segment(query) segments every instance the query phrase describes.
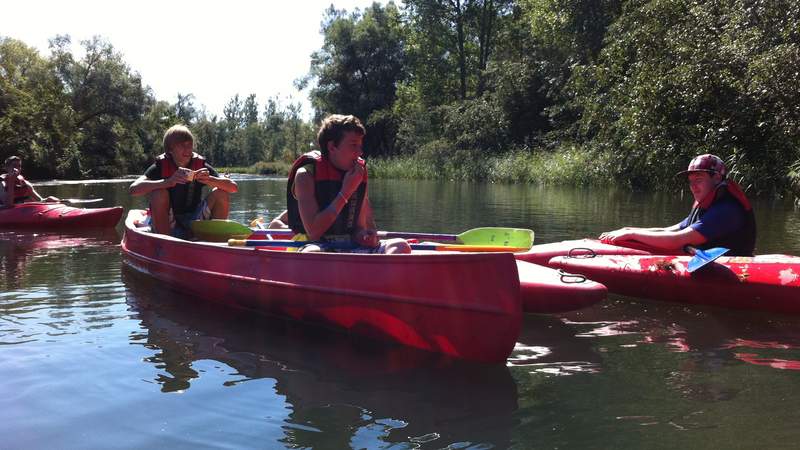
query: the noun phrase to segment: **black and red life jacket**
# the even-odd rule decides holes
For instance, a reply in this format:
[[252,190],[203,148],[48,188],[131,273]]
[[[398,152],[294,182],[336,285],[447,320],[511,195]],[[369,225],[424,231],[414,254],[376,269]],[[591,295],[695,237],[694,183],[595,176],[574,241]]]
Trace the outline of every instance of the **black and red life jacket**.
[[[21,174],[17,176],[17,180],[14,186],[14,198],[13,203],[17,204],[27,202],[31,200],[32,194],[32,190],[25,180]],[[0,174],[0,178],[5,183],[8,174]],[[5,186],[6,191],[8,191],[10,187],[7,183]]]
[[[177,185],[168,189],[169,193],[171,206],[176,213],[193,211],[197,205],[199,205],[202,199],[203,184],[193,181],[184,185]],[[155,163],[162,178],[166,179],[173,175],[179,168],[175,163],[170,155],[164,153],[156,157]],[[198,170],[205,167],[205,157],[193,152],[187,167],[192,170]],[[185,196],[180,195],[185,192]]]
[[723,247],[731,249],[726,255],[733,256],[752,256],[755,250],[756,232],[756,222],[751,203],[739,185],[730,179],[718,185],[714,194],[701,203],[695,202],[689,215],[688,226],[699,221],[706,211],[714,204],[721,202],[736,202],[743,208],[745,216],[745,225],[734,232],[716,239],[708,241],[697,247],[703,249],[718,247]]
[[[342,186],[345,172],[335,167],[327,157],[323,157],[320,151],[313,151],[300,156],[293,164],[289,173],[286,195],[287,199],[288,219],[289,227],[296,233],[306,233],[300,216],[298,203],[293,193],[293,187],[296,174],[300,168],[309,164],[314,164],[315,198],[320,209],[325,208],[334,201]],[[367,187],[367,176],[352,195],[331,226],[322,236],[326,237],[350,235],[356,230]],[[364,165],[364,161],[359,158],[358,163]]]
[[[174,174],[178,169],[178,167],[173,160],[172,157],[165,153],[156,156],[156,163],[162,177],[164,179],[168,178]],[[187,167],[192,170],[198,170],[205,167],[205,157],[193,152],[188,166]]]

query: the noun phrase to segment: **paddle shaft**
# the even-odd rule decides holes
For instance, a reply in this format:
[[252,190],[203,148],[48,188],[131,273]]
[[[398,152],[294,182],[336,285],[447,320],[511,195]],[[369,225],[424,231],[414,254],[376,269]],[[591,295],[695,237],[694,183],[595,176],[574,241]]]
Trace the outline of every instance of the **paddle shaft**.
[[[341,249],[345,250],[357,248],[358,246],[351,242],[328,242],[306,241],[274,240],[252,240],[228,239],[228,245],[233,246],[239,246],[293,248],[300,247],[311,244],[319,246],[326,249]],[[472,245],[446,245],[424,244],[410,244],[412,250],[456,251],[465,252],[509,252],[524,251],[528,249],[519,247],[492,246]]]
[[[377,235],[382,238],[399,238],[424,240],[439,241],[456,242],[459,238],[455,235],[424,233],[378,231]],[[276,236],[292,236],[295,234],[292,230],[286,229],[258,229],[252,231],[251,237],[256,236],[265,236],[269,235]]]

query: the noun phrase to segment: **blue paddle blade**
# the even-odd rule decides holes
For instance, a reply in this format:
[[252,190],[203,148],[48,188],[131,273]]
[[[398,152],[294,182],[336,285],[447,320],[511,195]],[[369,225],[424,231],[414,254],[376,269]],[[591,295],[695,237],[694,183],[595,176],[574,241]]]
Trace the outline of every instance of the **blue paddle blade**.
[[695,249],[693,258],[688,262],[688,272],[691,273],[722,256],[730,250],[726,248],[712,248],[705,250]]

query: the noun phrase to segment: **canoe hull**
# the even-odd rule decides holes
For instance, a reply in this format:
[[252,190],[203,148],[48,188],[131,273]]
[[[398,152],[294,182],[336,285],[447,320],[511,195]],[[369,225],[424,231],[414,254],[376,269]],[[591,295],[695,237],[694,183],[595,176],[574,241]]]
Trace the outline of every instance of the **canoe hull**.
[[286,252],[225,246],[218,244],[188,242],[139,230],[135,225],[143,211],[133,210],[128,215],[122,246],[128,264],[183,292],[231,306],[345,330],[360,335],[394,342],[455,357],[490,363],[504,362],[513,349],[521,327],[521,307],[516,266],[512,254],[372,255]]
[[600,256],[592,258],[557,257],[550,260],[550,265],[581,274],[605,284],[611,292],[642,298],[719,306],[728,308],[760,310],[795,314],[800,312],[800,258],[786,255],[762,255],[754,257],[723,257],[691,274],[686,269],[691,256],[627,256]]
[[123,213],[123,207],[95,208],[77,208],[59,203],[32,202],[20,204],[8,209],[0,209],[0,227],[22,227],[34,229],[72,229],[112,227],[118,223]]

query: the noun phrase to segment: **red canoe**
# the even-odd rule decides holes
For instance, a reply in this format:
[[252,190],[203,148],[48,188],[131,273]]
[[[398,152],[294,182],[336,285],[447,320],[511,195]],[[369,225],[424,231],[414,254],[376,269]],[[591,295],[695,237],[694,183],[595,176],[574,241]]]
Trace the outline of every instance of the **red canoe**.
[[[523,311],[529,313],[560,313],[580,309],[602,301],[607,297],[607,290],[605,286],[590,280],[580,275],[572,275],[537,264],[524,261],[520,256],[528,253],[516,253],[517,267]],[[268,236],[262,233],[257,236],[260,240],[272,237],[279,239],[285,239],[285,233],[281,232],[273,236]],[[421,251],[416,253],[427,253]]]
[[34,229],[74,229],[92,227],[114,227],[119,221],[123,211],[123,207],[95,208],[77,208],[58,203],[31,202],[15,205],[11,208],[0,209],[0,227],[22,227]]
[[784,255],[762,255],[754,257],[723,257],[690,274],[687,269],[690,256],[657,256],[608,255],[592,257],[556,257],[550,260],[550,265],[572,272],[583,274],[606,285],[611,292],[632,296],[660,300],[712,305],[732,308],[764,310],[788,313],[800,313],[800,257]]
[[201,298],[241,308],[346,330],[355,334],[389,340],[413,347],[471,360],[493,363],[504,362],[513,350],[520,331],[522,314],[516,265],[512,253],[433,253],[413,255],[380,255],[282,252],[248,247],[230,247],[224,244],[186,241],[151,233],[137,225],[145,212],[131,209],[126,220],[122,248],[129,265],[158,279],[174,288]]

